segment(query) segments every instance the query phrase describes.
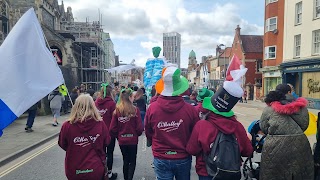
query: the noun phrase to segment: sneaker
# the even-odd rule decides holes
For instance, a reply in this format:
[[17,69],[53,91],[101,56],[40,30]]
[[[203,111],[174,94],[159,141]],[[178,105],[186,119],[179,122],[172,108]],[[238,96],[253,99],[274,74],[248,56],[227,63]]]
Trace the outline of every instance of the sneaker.
[[56,126],[59,124],[56,122],[55,122],[51,125]]
[[29,133],[29,132],[33,132],[33,129],[31,128],[27,128],[26,132]]
[[25,128],[26,132],[27,131],[29,127],[27,125]]
[[109,180],[113,180],[117,179],[117,173],[110,173],[112,174],[111,177],[109,172],[108,174]]

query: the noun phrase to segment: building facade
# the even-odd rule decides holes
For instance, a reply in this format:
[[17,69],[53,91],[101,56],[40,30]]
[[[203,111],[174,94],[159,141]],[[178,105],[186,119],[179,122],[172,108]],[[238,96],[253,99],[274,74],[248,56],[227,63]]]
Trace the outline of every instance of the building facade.
[[174,64],[177,64],[180,69],[181,61],[181,36],[179,33],[175,32],[171,32],[169,33],[163,33],[163,55],[166,59],[168,61]]
[[284,62],[280,65],[283,72],[283,82],[292,84],[295,88],[296,93],[300,96],[305,97],[309,102],[308,107],[313,108],[320,109],[320,0],[293,0],[289,2],[286,1],[284,18],[287,20],[284,23],[284,31],[286,32],[284,35],[283,45],[285,50],[283,56]]
[[[263,68],[260,69],[263,74],[263,94],[264,96],[270,92],[268,91],[274,90],[276,86],[282,82],[282,73],[279,66],[283,60],[283,45],[284,31],[285,33],[284,26],[284,14],[285,0],[280,0],[274,1],[266,0],[265,9],[265,18],[264,41],[264,49]],[[288,33],[288,31],[285,32]]]

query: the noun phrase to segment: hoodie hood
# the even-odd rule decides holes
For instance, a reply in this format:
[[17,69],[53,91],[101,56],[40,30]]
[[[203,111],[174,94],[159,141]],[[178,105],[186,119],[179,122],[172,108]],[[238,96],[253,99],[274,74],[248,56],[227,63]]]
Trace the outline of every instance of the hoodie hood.
[[215,125],[219,130],[225,134],[231,134],[235,132],[237,125],[237,119],[236,121],[235,116],[233,116],[229,118],[224,117],[214,113],[210,113],[207,119],[209,121]]
[[287,102],[281,101],[282,102],[276,101],[272,102],[271,105],[272,109],[276,112],[280,114],[285,114],[290,115],[298,112],[303,108],[307,106],[308,102],[306,99],[303,98],[299,98],[292,102],[290,98]]
[[170,112],[175,112],[182,108],[185,104],[185,103],[182,97],[180,96],[164,96],[160,95],[155,103],[158,103],[158,105],[163,111]]
[[99,123],[99,122],[91,118],[83,122],[78,121],[76,124],[80,129],[80,132],[87,132],[89,131]]
[[101,97],[98,97],[96,101],[97,103],[97,104],[101,105],[107,103],[105,102],[114,101],[110,96],[106,96],[103,100]]

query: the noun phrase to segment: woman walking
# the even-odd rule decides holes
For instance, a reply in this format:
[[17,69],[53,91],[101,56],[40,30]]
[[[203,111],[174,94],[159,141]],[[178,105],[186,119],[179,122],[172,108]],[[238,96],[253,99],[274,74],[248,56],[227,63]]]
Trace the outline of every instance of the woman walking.
[[[101,85],[101,90],[98,97],[95,102],[96,107],[97,107],[99,112],[102,117],[104,122],[108,128],[109,130],[112,117],[112,115],[115,109],[116,105],[116,104],[112,97],[112,93],[113,89],[112,88],[108,83],[105,83]],[[115,137],[112,137],[110,143],[107,147],[107,157],[108,175],[110,180],[113,180],[117,178],[117,173],[112,173],[113,161],[113,156],[115,145]]]
[[133,178],[136,165],[137,148],[138,140],[138,136],[142,135],[143,129],[142,122],[140,112],[138,108],[133,105],[134,98],[131,89],[123,89],[120,94],[120,99],[119,103],[117,103],[115,111],[114,111],[110,127],[110,133],[112,137],[117,137],[119,143],[123,158],[123,174],[125,180],[132,180]]
[[144,123],[144,119],[146,111],[146,100],[144,96],[144,93],[142,89],[138,89],[137,92],[134,97],[134,103],[136,103],[136,105],[140,111],[142,122],[143,125]]
[[109,144],[110,140],[109,130],[103,121],[96,108],[93,99],[88,95],[80,95],[76,100],[71,112],[69,119],[62,125],[58,143],[61,148],[66,151],[65,164],[65,172],[68,179],[73,180],[85,179],[92,180],[102,180],[105,174],[105,147]]
[[299,98],[295,100],[291,93],[291,88],[286,84],[281,84],[277,86],[275,91],[270,91],[265,100],[268,106],[264,110],[261,116],[260,122],[260,126],[263,133],[267,134],[262,151],[260,173],[260,180],[291,180],[295,179],[312,180],[313,178],[314,167],[311,149],[309,142],[304,132],[307,128],[309,123],[309,117],[307,107],[306,109],[307,100],[303,98]]
[[48,95],[48,98],[53,117],[53,126],[57,126],[58,125],[58,121],[57,120],[60,116],[61,106],[62,108],[62,103],[63,103],[65,99],[63,95],[59,92],[59,87],[57,87],[53,92]]

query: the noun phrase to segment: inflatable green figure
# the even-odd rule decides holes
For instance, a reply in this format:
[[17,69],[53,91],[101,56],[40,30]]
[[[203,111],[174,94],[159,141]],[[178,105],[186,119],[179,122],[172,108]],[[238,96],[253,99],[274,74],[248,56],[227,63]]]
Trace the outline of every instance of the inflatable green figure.
[[157,46],[158,47],[154,47],[152,48],[153,56],[156,58],[158,58],[161,50],[161,48]]

